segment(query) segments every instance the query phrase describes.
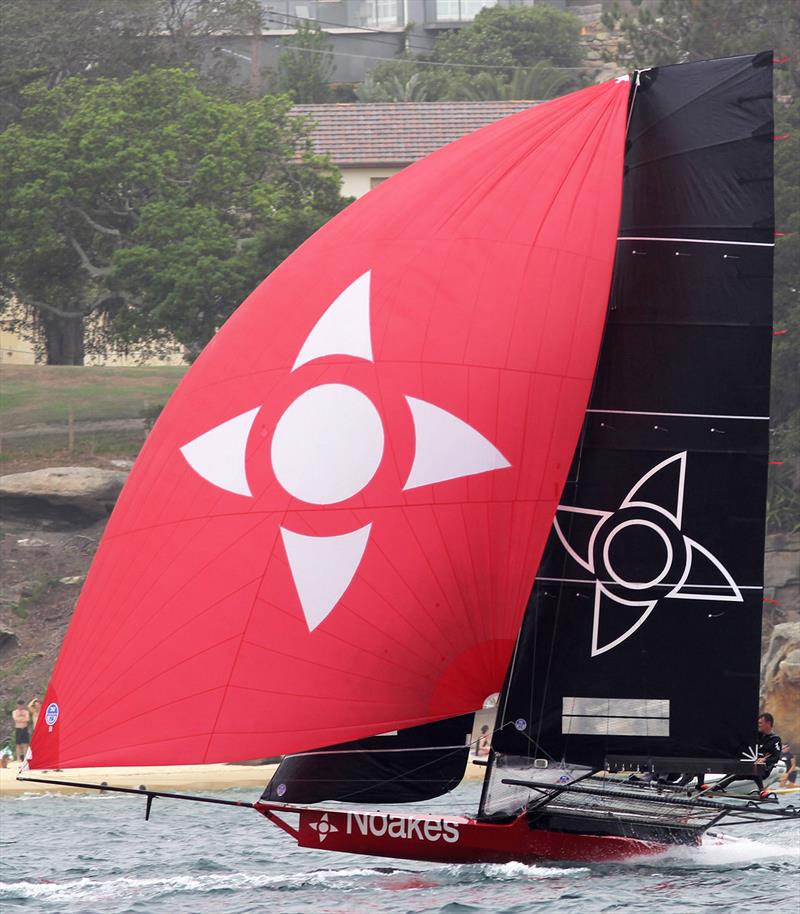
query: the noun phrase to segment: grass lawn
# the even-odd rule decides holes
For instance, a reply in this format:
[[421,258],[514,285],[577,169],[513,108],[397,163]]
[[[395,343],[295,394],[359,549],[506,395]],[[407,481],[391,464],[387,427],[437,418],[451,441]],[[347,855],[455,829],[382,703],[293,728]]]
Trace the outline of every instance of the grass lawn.
[[139,418],[154,407],[164,404],[187,370],[189,366],[136,367],[27,366],[0,366],[0,432],[5,433],[40,424],[64,424],[68,422],[70,407],[75,421]]
[[25,471],[47,466],[74,465],[107,465],[111,459],[134,460],[144,440],[144,428],[136,422],[125,428],[102,428],[90,429],[77,425],[70,441],[68,426],[71,412],[74,423],[154,418],[187,370],[187,366],[131,367],[29,366],[0,366],[0,474]]

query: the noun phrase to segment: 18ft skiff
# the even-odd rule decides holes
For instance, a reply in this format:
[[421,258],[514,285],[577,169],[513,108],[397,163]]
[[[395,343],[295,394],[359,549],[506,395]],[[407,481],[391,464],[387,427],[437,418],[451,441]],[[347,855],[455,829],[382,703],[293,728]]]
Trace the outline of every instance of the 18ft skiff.
[[[149,438],[115,509],[67,634],[32,742],[30,769],[197,763],[285,756],[261,800],[252,806],[306,847],[455,862],[549,859],[612,859],[696,841],[715,822],[797,814],[774,805],[688,796],[664,785],[619,782],[613,771],[760,773],[752,733],[757,712],[768,434],[772,245],[772,56],[758,55],[648,70],[559,98],[476,132],[401,172],[336,217],[271,274],[217,334],[174,394]],[[421,803],[456,786],[468,760],[471,713],[500,690],[498,717],[479,813],[473,817],[375,813],[318,803]]]

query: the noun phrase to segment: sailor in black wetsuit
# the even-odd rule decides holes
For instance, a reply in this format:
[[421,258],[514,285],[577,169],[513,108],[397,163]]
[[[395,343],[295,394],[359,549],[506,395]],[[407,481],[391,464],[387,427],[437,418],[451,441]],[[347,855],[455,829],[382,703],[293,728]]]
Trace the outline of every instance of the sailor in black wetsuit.
[[[765,776],[769,775],[781,757],[782,747],[781,738],[773,731],[774,719],[771,714],[765,712],[758,717],[758,735],[756,752],[757,754],[756,763],[765,765]],[[766,797],[770,791],[765,790],[762,778],[754,775],[750,776],[729,775],[712,787],[714,791],[723,790],[731,783],[737,780],[751,780],[755,782],[762,797]]]

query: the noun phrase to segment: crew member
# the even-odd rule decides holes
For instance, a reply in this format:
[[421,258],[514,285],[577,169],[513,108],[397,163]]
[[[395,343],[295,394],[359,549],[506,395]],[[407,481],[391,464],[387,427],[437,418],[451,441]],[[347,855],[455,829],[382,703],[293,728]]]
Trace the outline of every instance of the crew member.
[[[765,775],[769,775],[781,757],[782,745],[780,737],[774,731],[774,718],[770,713],[766,712],[759,715],[758,721],[757,756],[755,763],[765,765]],[[770,792],[765,789],[762,777],[754,775],[750,776],[742,776],[734,774],[726,777],[719,781],[714,787],[714,791],[723,790],[731,783],[737,780],[751,780],[755,782],[762,798],[766,798]]]
[[783,744],[783,750],[781,756],[781,760],[785,766],[785,771],[780,780],[779,784],[781,788],[785,788],[796,785],[798,774],[798,767],[796,754],[792,752],[790,744]]

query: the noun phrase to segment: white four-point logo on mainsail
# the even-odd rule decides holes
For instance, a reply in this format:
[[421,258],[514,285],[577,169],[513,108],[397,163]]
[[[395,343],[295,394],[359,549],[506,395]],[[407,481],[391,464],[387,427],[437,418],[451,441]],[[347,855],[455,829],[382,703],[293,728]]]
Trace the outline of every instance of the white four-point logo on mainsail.
[[[358,494],[371,482],[383,459],[385,442],[384,423],[374,403],[363,392],[347,384],[329,383],[312,386],[288,405],[274,428],[270,452],[273,474],[285,491],[300,501],[319,506],[338,504]],[[415,432],[415,451],[403,491],[511,466],[508,460],[490,441],[468,423],[439,406],[416,397],[405,396]],[[371,523],[336,536],[309,536],[282,526],[280,532],[294,582],[309,630],[316,628],[336,606],[356,574],[369,541]],[[302,344],[291,372],[318,358],[335,355],[374,362],[370,318],[370,271],[353,281],[322,314]],[[246,445],[260,407],[252,408],[218,425],[179,449],[191,467],[209,483],[239,496],[252,497],[246,469]]]
[[[681,452],[655,465],[636,482],[615,511],[559,505],[554,520],[554,529],[567,552],[581,567],[593,575],[595,589],[591,655],[596,656],[611,650],[631,637],[645,622],[661,599],[727,602],[742,602],[741,591],[724,565],[706,548],[682,532],[687,452]],[[634,622],[612,637],[602,634],[602,622],[607,613],[613,616],[615,608],[624,607],[633,613]]]
[[315,822],[309,823],[310,828],[317,832],[320,844],[324,842],[328,835],[338,832],[339,829],[330,822],[327,813],[324,813],[320,819]]

